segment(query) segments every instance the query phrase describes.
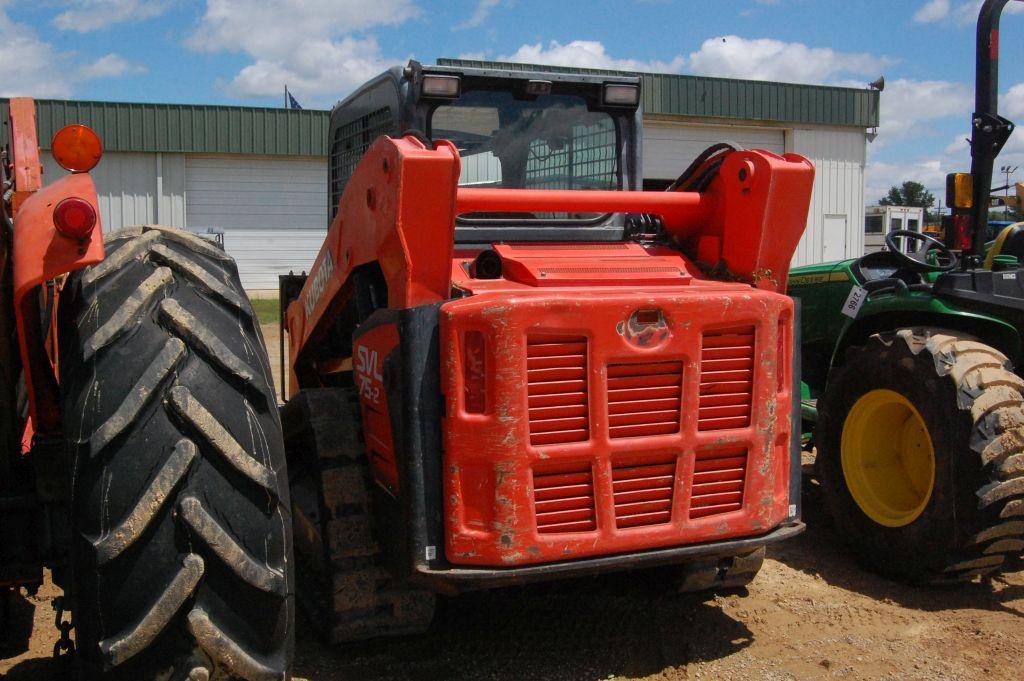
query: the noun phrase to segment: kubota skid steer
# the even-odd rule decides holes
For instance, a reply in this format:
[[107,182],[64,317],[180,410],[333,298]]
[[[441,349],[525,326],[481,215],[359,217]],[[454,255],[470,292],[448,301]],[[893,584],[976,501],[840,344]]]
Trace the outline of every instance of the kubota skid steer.
[[718,146],[703,154],[668,192],[623,191],[639,186],[639,80],[634,78],[424,67],[414,62],[371,81],[333,111],[330,136],[333,223],[309,275],[282,278],[292,395],[283,411],[301,595],[336,641],[422,630],[431,620],[435,594],[664,564],[686,564],[684,588],[743,585],[757,572],[765,545],[799,533],[799,432],[794,426],[795,303],[784,295],[789,263],[806,222],[814,169],[803,157]]

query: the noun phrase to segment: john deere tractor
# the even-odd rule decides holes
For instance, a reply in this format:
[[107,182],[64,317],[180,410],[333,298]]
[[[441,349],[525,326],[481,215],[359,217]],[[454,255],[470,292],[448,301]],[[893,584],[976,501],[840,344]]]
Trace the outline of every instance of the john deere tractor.
[[1009,225],[994,243],[985,244],[993,163],[1015,126],[997,113],[999,17],[1008,0],[986,0],[978,20],[976,107],[972,120],[972,173],[952,175],[948,181],[947,202],[954,212],[946,222],[945,243],[922,233],[900,230],[887,234],[887,250],[856,259],[794,269],[788,291],[803,302],[803,413],[817,449],[816,466],[826,506],[861,561],[872,570],[913,582],[959,582],[1016,568],[1024,545],[1024,343],[1024,228]]

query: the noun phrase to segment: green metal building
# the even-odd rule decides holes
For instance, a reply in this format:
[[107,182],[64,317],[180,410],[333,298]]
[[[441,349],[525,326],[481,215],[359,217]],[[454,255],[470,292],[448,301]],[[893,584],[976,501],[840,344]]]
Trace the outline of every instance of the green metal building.
[[[94,173],[100,194],[102,219],[107,230],[141,222],[157,222],[202,231],[223,231],[226,249],[237,258],[245,287],[254,291],[275,289],[277,274],[308,268],[327,228],[327,111],[247,107],[48,100],[36,101],[41,143],[46,150],[53,134],[65,124],[79,122],[95,128],[105,143],[104,159]],[[670,182],[703,148],[723,140],[779,153],[796,152],[813,159],[818,169],[809,225],[795,260],[799,265],[863,253],[864,171],[869,134],[879,126],[879,95],[869,90],[666,74],[642,74],[645,125],[643,163],[647,187],[657,189]],[[511,71],[540,70],[574,71],[561,67],[443,59],[438,62],[448,66],[503,68]],[[63,173],[46,153],[43,166],[48,174]],[[0,100],[0,116],[7,121],[7,100]],[[577,68],[586,73],[621,73]]]

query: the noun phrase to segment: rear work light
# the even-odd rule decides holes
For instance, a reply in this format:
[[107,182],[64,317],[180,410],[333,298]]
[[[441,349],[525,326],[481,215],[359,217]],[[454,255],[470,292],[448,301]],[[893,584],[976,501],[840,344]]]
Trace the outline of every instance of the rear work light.
[[64,127],[57,132],[52,139],[51,148],[54,158],[61,167],[73,173],[80,173],[87,172],[98,164],[102,155],[102,144],[98,135],[89,127],[78,124],[72,124]]
[[93,206],[81,198],[73,197],[62,200],[55,208],[53,214],[54,225],[59,232],[66,237],[81,241],[87,239],[91,234],[95,226],[97,217]]
[[425,75],[422,82],[422,92],[424,96],[446,98],[457,98],[460,93],[460,79],[458,76],[442,75]]
[[604,91],[603,100],[606,105],[619,106],[636,106],[639,102],[639,87],[635,85],[617,84],[609,84],[604,85]]

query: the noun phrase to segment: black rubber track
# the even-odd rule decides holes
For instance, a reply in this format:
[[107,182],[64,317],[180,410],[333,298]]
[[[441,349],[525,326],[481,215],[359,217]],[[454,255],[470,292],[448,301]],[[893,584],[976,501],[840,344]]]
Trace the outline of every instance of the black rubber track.
[[283,407],[282,416],[289,461],[298,568],[303,572],[298,584],[300,602],[325,639],[335,643],[419,633],[428,629],[433,617],[436,597],[434,593],[406,588],[394,581],[384,567],[373,516],[374,487],[363,442],[358,398],[354,387],[302,390]]
[[72,462],[72,576],[70,598],[76,631],[78,667],[86,678],[120,679],[261,680],[289,678],[294,636],[294,589],[291,571],[291,523],[283,440],[266,351],[252,308],[242,290],[234,262],[214,245],[184,231],[150,226],[133,228],[107,236],[105,262],[71,276],[60,302],[60,356],[64,425]]
[[[838,528],[862,564],[875,571],[903,581],[931,583],[955,583],[1014,569],[1015,559],[1024,549],[1024,381],[1009,370],[1007,358],[996,349],[955,332],[917,327],[871,337],[865,345],[849,349],[840,367],[830,376],[827,390],[819,405],[817,472],[821,478],[823,498]],[[890,528],[874,522],[860,510],[847,488],[841,465],[841,439],[845,417],[857,399],[872,389],[887,388],[906,396],[923,417],[935,449],[936,471],[932,494],[920,517],[904,527]]]

